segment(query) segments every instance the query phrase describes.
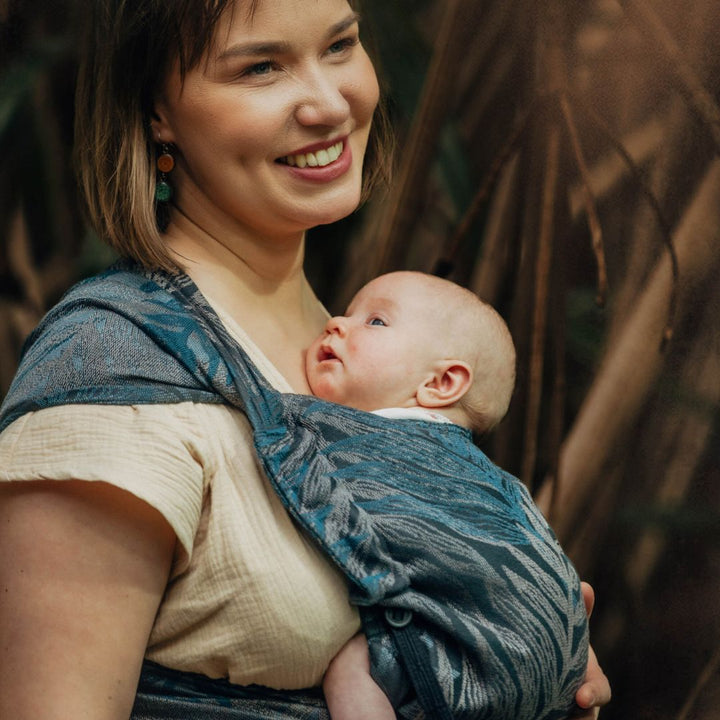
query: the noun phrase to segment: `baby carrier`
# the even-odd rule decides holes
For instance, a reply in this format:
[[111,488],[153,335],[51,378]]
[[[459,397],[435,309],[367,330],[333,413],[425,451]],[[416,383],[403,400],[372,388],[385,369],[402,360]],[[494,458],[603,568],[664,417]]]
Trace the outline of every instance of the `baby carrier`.
[[[587,621],[577,575],[522,483],[492,464],[460,426],[412,420],[392,420],[306,396],[275,392],[230,335],[189,278],[142,270],[126,261],[72,289],[29,338],[20,370],[3,407],[0,430],[25,412],[68,403],[132,404],[192,401],[229,404],[243,410],[253,427],[256,452],[272,485],[293,518],[348,578],[351,602],[358,607],[369,645],[372,675],[388,695],[400,718],[530,720],[566,718],[587,665]],[[328,718],[318,692],[292,693],[240,687],[146,664],[133,718]],[[109,353],[107,363],[86,362],[88,348]]]

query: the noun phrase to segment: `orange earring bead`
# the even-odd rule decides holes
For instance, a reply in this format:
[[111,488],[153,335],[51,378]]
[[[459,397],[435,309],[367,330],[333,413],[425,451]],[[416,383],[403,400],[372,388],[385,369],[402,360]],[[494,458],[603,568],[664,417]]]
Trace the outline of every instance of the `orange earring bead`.
[[156,183],[155,194],[155,200],[160,204],[169,202],[172,196],[172,188],[167,181],[167,174],[171,172],[175,166],[175,162],[168,145],[163,143],[161,147],[161,153],[156,160],[156,165],[159,176]]
[[174,169],[175,163],[174,159],[171,154],[166,152],[157,157],[157,167],[160,172],[165,173],[169,173]]

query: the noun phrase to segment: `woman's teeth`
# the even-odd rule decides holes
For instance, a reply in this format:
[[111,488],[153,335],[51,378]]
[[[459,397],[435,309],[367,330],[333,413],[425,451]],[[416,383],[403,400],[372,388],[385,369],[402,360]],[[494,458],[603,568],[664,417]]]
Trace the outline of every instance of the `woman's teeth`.
[[291,166],[300,168],[311,167],[323,167],[337,160],[343,151],[344,145],[343,141],[340,141],[326,149],[320,150],[314,153],[310,153],[291,155],[282,158],[282,161]]

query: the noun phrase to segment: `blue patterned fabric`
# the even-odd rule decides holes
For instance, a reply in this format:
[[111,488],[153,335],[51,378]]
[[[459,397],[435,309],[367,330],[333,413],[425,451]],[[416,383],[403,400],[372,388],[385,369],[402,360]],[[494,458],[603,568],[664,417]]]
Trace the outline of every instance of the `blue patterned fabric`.
[[211,679],[199,674],[175,671],[146,660],[143,666],[131,720],[276,720],[280,718],[292,718],[296,720],[331,720],[320,690],[296,691],[275,691],[259,686],[242,687],[220,679]]
[[[136,697],[130,720],[331,720],[322,692],[319,688],[296,691],[273,690],[262,686],[239,686],[222,679],[212,679],[202,675],[170,669],[146,660],[143,665]],[[413,701],[398,708],[397,715],[400,720],[426,720],[426,717]]]
[[472,442],[469,432],[455,425],[412,420],[392,420],[301,395],[281,394],[272,389],[230,335],[188,277],[146,272],[123,262],[107,272],[72,289],[29,338],[19,371],[0,414],[0,430],[27,411],[69,403],[136,404],[186,401],[224,403],[243,409],[253,426],[256,451],[273,486],[292,516],[349,578],[351,601],[359,607],[370,647],[373,674],[404,717],[422,717],[384,618],[385,608],[409,609],[430,668],[454,717],[501,720],[547,720],[567,717],[587,665],[587,621],[577,575],[522,483],[495,466]]

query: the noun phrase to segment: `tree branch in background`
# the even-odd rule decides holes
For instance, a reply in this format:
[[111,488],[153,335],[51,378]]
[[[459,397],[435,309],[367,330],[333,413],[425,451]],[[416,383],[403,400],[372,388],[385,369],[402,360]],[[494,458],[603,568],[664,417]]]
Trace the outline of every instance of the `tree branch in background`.
[[454,96],[455,86],[452,75],[448,76],[447,68],[456,67],[460,56],[466,46],[464,40],[468,32],[465,6],[467,0],[450,0],[447,5],[420,101],[403,154],[403,159],[379,228],[376,240],[378,272],[400,269],[402,265],[400,252],[411,232],[419,213],[419,203],[426,185],[428,172],[433,162],[440,132],[447,117],[447,111]]
[[[713,677],[716,676],[720,667],[720,644],[708,661],[705,667],[699,676],[689,696],[677,716],[676,720],[692,720],[690,719],[699,717],[691,714],[694,707],[703,690]],[[717,708],[713,708],[713,715],[717,712]],[[706,719],[710,720],[710,716]]]
[[[640,167],[658,155],[664,146],[664,130],[668,122],[665,117],[655,116],[621,138],[613,136],[608,139],[611,145],[611,149],[594,162],[589,170],[591,185],[595,190],[597,197],[602,200],[617,190],[618,186],[628,177],[628,171],[642,179]],[[570,190],[569,204],[572,218],[577,221],[583,213],[585,207],[584,198],[584,190],[581,185],[573,185]],[[606,134],[611,133],[606,123],[587,107],[584,101],[577,95],[572,95],[574,107],[590,115],[595,122],[599,119],[602,124],[601,130]],[[619,154],[618,147],[625,149],[625,155]],[[631,166],[625,159],[630,158]]]
[[651,6],[644,0],[620,0],[623,7],[630,18],[651,41],[650,46],[663,62],[667,71],[675,75],[679,82],[679,89],[698,115],[707,126],[716,148],[716,153],[720,155],[720,109],[709,92],[704,87],[697,74],[687,61],[676,41]]
[[[553,244],[556,231],[556,219],[560,189],[561,137],[560,120],[554,104],[549,104],[543,116],[545,123],[538,129],[543,138],[541,146],[545,152],[544,173],[541,190],[539,233],[533,283],[534,293],[531,315],[527,392],[520,478],[527,487],[532,488],[538,453],[538,442],[543,386],[543,374],[549,308],[550,289],[553,261]],[[554,95],[563,91],[567,84],[566,61],[563,44],[565,37],[563,30],[567,22],[567,7],[559,0],[550,0],[539,14],[535,64],[540,92]]]
[[561,92],[559,98],[560,108],[570,137],[573,154],[580,175],[586,213],[592,241],[592,247],[596,258],[597,274],[597,295],[596,302],[601,308],[606,304],[608,282],[601,224],[599,220],[595,198],[591,186],[589,173],[580,141],[571,105],[565,92]]
[[[649,426],[647,430],[667,455],[658,463],[662,470],[654,490],[653,502],[660,507],[680,507],[690,488],[712,433],[715,418],[711,409],[717,407],[720,402],[720,356],[715,345],[717,338],[711,315],[716,317],[720,304],[720,293],[715,292],[703,309],[702,317],[697,333],[692,336],[692,346],[685,360],[682,375],[682,387],[693,395],[695,405],[691,409],[658,417],[659,429]],[[644,533],[628,556],[624,572],[626,584],[636,597],[640,596],[663,554],[666,544],[665,534],[652,528]]]
[[517,122],[507,140],[493,160],[470,205],[466,211],[457,229],[450,239],[434,273],[443,276],[449,275],[447,268],[451,269],[459,250],[471,230],[497,182],[501,172],[509,161],[526,131],[531,117],[536,107],[536,103],[532,103],[528,109]]
[[509,246],[515,239],[514,225],[518,209],[518,192],[519,158],[516,152],[508,161],[500,172],[496,190],[492,197],[480,249],[468,287],[485,301],[497,306],[502,284],[507,275],[510,256]]
[[24,209],[19,207],[12,218],[7,245],[8,263],[13,274],[18,280],[22,288],[24,299],[29,309],[38,319],[45,310],[45,299],[41,279],[32,259],[30,244],[25,217]]
[[554,265],[551,316],[553,379],[549,403],[549,415],[547,435],[547,443],[550,475],[554,479],[551,500],[551,515],[559,492],[558,488],[560,455],[565,429],[565,410],[567,398],[567,350],[566,306],[565,301],[567,293],[566,281],[565,248],[561,247]]
[[547,142],[545,162],[545,175],[542,190],[540,228],[534,278],[534,300],[532,308],[532,314],[528,380],[528,390],[524,431],[523,455],[521,469],[521,480],[531,488],[536,463],[543,381],[544,354],[545,348],[549,291],[555,227],[554,223],[559,181],[560,147],[560,128],[552,120],[547,133]]
[[666,220],[657,198],[645,180],[643,174],[621,141],[615,135],[602,118],[587,105],[581,102],[580,107],[590,117],[628,166],[639,186],[654,212],[661,231],[661,236],[669,255],[672,278],[672,282],[669,294],[667,320],[660,336],[662,344],[668,342],[672,337],[677,310],[680,276],[679,264],[670,226]]
[[[672,272],[669,256],[663,256],[617,342],[608,349],[603,363],[563,446],[559,472],[561,483],[557,504],[557,513],[551,520],[561,540],[567,539],[571,530],[579,521],[617,451],[625,434],[635,421],[662,368],[663,354],[651,350],[665,323],[665,301],[672,288]],[[684,278],[683,289],[687,295],[716,273],[720,260],[720,205],[716,202],[720,191],[720,159],[710,166],[683,218],[676,236],[678,259]],[[541,507],[547,513],[550,500],[550,484],[546,482],[537,499]],[[678,302],[678,317],[689,308]]]

